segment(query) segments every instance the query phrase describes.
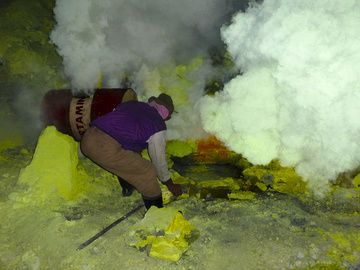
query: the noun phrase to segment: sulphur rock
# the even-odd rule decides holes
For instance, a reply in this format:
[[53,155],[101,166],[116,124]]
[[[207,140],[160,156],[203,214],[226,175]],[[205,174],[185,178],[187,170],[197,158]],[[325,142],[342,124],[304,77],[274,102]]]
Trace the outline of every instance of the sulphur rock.
[[191,184],[194,185],[196,184],[196,182],[190,178],[186,177],[185,177],[181,175],[177,172],[175,170],[171,172],[171,176],[174,182],[178,184],[185,185]]
[[164,236],[157,236],[159,237],[154,237],[151,242],[151,248],[149,254],[151,257],[168,260],[177,262],[181,257],[182,253],[186,251],[188,247],[188,243],[186,241],[182,240],[176,240],[170,239]]
[[228,198],[230,199],[245,200],[251,200],[256,198],[256,193],[249,191],[240,191],[236,192],[233,192],[228,194]]
[[163,200],[163,204],[165,205],[171,202],[173,197],[172,193],[165,187],[167,186],[161,185],[161,188]]
[[[5,151],[11,148],[15,148],[19,147],[24,144],[24,140],[23,135],[20,134],[15,127],[10,125],[12,124],[9,124],[13,122],[13,119],[5,119],[7,120],[2,119],[2,126],[0,129],[0,161],[2,160],[6,160],[6,158],[2,155],[4,151]],[[0,112],[0,119],[3,116]]]
[[19,183],[24,184],[28,187],[27,194],[23,199],[33,203],[39,203],[59,199],[74,200],[80,196],[87,187],[87,176],[83,168],[78,165],[78,144],[72,138],[57,131],[55,127],[51,126],[45,129],[40,135],[31,163],[21,171],[19,178]]
[[183,157],[189,155],[195,151],[196,149],[196,143],[193,141],[187,141],[173,140],[168,142],[166,147],[167,153],[168,154],[172,156],[181,157]]
[[265,184],[261,182],[257,182],[256,185],[261,191],[266,191],[267,189],[267,188],[266,184]]
[[220,188],[228,188],[233,191],[236,191],[240,189],[240,186],[237,180],[233,178],[229,177],[220,179],[212,180],[208,180],[200,181],[196,182],[196,186],[200,188],[215,188],[213,189]]
[[260,182],[257,186],[262,190],[266,190],[264,186],[271,185],[274,190],[285,193],[306,193],[306,184],[299,175],[296,174],[294,168],[284,167],[280,166],[277,161],[273,161],[267,166],[253,166],[246,169],[243,172],[244,178],[250,180]]
[[332,258],[336,262],[346,261],[352,263],[357,263],[360,257],[359,255],[360,253],[360,234],[358,230],[350,230],[346,233],[342,232],[328,232],[320,231],[324,236],[325,238],[329,240],[332,244],[327,251],[328,256]]
[[360,189],[360,174],[359,174],[355,176],[352,182],[353,182],[353,186],[356,188]]
[[178,261],[184,252],[189,248],[189,244],[188,240],[191,235],[195,231],[195,227],[192,225],[184,218],[183,214],[174,208],[170,207],[162,208],[151,207],[146,214],[143,220],[134,226],[133,230],[133,234],[136,240],[133,244],[136,248],[141,249],[148,248],[150,257],[173,261]]

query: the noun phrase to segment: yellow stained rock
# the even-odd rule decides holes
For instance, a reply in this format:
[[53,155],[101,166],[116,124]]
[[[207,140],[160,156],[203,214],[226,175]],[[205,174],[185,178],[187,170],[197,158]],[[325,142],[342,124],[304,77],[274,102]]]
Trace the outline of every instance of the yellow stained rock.
[[226,178],[214,180],[198,181],[194,184],[198,187],[201,188],[220,188],[225,187],[230,189],[233,191],[239,190],[240,189],[240,185],[239,184],[234,178],[228,177]]
[[171,175],[172,179],[174,182],[174,183],[182,185],[192,184],[195,185],[195,181],[192,180],[192,179],[185,177],[184,177],[177,172],[176,171],[172,171]]
[[[267,166],[253,166],[248,168],[243,171],[243,173],[246,179],[254,179],[262,184],[271,178],[271,183],[265,183],[271,185],[274,190],[285,193],[306,193],[306,184],[299,175],[298,176],[293,168],[285,167],[280,166],[277,161],[273,161]],[[259,188],[262,189],[260,184]]]
[[[11,58],[12,60],[9,64],[10,70],[12,74],[17,75],[25,75],[30,73],[34,70],[41,70],[41,69],[46,67],[44,62],[45,60],[41,54],[27,49],[21,48],[20,48],[14,53],[13,53]],[[24,60],[25,59],[28,61],[24,62]]]
[[178,157],[183,157],[192,153],[196,150],[196,143],[193,141],[188,141],[172,140],[167,143],[166,150],[167,154]]
[[156,258],[173,261],[178,261],[189,246],[187,239],[196,228],[188,222],[181,213],[172,207],[162,208],[151,207],[146,214],[142,221],[134,227],[135,235],[140,239],[133,245],[139,249],[147,246],[150,248],[149,255]]
[[247,200],[251,200],[256,198],[256,194],[254,192],[248,191],[241,191],[237,192],[233,192],[229,194],[228,193],[228,198],[230,199]]
[[141,75],[145,90],[146,89],[158,89],[158,92],[154,92],[151,94],[157,95],[163,92],[169,94],[173,99],[176,108],[178,109],[183,106],[188,104],[190,97],[187,90],[193,86],[194,82],[193,77],[193,73],[200,69],[204,62],[201,57],[197,57],[192,59],[187,65],[177,65],[173,62],[170,62],[167,64],[155,69],[151,69],[145,66],[141,67]]
[[359,188],[360,190],[360,174],[359,174],[355,176],[352,182],[353,182],[353,184],[355,188]]
[[161,185],[162,194],[163,200],[163,204],[165,205],[171,202],[173,197],[172,193],[169,191],[165,185]]
[[51,126],[45,129],[40,136],[31,162],[28,166],[21,171],[19,178],[19,183],[28,185],[27,195],[31,196],[31,202],[35,203],[47,201],[52,198],[55,199],[61,198],[67,200],[75,200],[88,186],[86,179],[88,177],[83,168],[78,165],[78,144],[71,137],[57,131],[55,127]]
[[[9,131],[11,132],[9,133],[6,129],[6,132],[4,130],[0,130],[0,153],[7,149],[11,148],[18,147],[24,144],[23,136],[16,132]],[[6,160],[6,158],[5,157],[0,155],[0,161],[2,160]],[[7,134],[5,136],[4,133],[6,133]]]
[[10,138],[8,139],[0,140],[0,152],[6,149],[10,148],[17,147],[22,144],[23,144],[23,142],[22,138],[18,137],[12,137],[10,140]]
[[329,256],[337,261],[346,261],[354,263],[358,260],[360,252],[360,232],[355,230],[346,233],[342,232],[325,232],[321,231],[325,238],[331,240],[333,244],[330,247],[327,252],[328,256]]
[[267,189],[267,187],[264,183],[258,182],[257,181],[256,186],[262,191],[266,191]]

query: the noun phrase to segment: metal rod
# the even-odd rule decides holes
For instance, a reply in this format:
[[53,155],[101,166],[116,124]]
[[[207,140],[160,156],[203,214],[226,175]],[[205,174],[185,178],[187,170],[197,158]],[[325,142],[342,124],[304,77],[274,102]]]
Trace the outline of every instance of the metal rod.
[[144,206],[142,203],[131,210],[123,216],[118,219],[100,231],[96,234],[80,245],[77,249],[78,250],[80,250],[84,248],[93,242],[108,231],[121,222],[126,219],[130,216],[136,212]]

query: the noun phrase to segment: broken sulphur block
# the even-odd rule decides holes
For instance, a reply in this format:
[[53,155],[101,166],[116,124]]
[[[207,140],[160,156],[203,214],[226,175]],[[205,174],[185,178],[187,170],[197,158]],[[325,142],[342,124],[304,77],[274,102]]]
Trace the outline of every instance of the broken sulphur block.
[[88,186],[87,181],[88,177],[84,169],[78,163],[78,143],[71,137],[61,133],[53,126],[49,126],[40,135],[31,163],[20,172],[19,181],[20,184],[25,184],[28,188],[22,200],[34,203],[39,203],[55,199],[75,200]]
[[173,261],[178,261],[186,250],[189,248],[189,239],[196,230],[194,226],[190,224],[190,222],[186,220],[181,212],[171,207],[161,208],[151,207],[146,214],[143,220],[134,226],[132,232],[136,239],[133,245],[134,246],[139,249],[148,248],[150,257]]

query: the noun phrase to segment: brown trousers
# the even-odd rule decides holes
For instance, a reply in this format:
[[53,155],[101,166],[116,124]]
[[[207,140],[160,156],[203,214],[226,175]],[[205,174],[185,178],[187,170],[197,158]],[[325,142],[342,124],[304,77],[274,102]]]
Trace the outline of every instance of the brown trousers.
[[106,170],[122,178],[132,185],[144,196],[149,198],[161,195],[161,190],[157,178],[157,173],[153,164],[149,161],[141,157],[141,155],[135,152],[123,149],[121,145],[113,138],[102,131],[95,127],[90,127],[85,133],[82,138],[80,146],[84,155]]

